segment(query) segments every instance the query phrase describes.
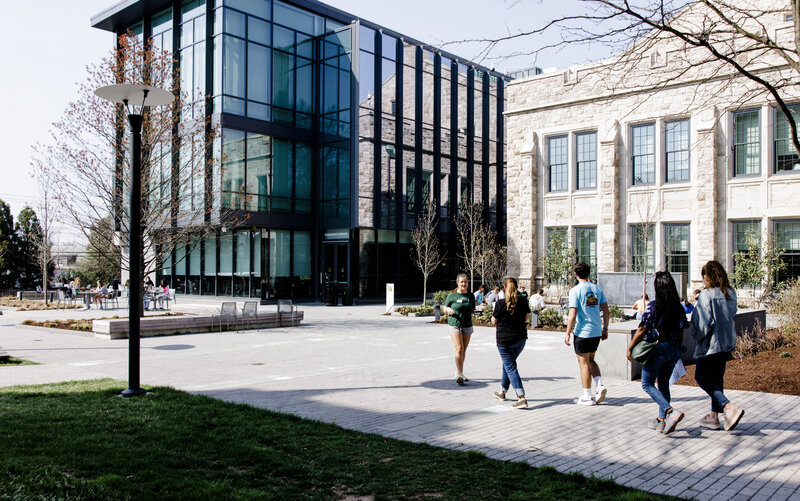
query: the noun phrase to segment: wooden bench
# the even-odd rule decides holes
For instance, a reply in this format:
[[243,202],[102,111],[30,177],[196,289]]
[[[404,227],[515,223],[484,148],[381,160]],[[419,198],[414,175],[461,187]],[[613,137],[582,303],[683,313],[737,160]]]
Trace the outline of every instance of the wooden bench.
[[[218,332],[219,328],[218,315],[203,314],[201,315],[159,316],[149,317],[140,318],[140,336],[144,337],[193,333]],[[128,319],[105,319],[93,321],[93,331],[96,337],[106,339],[122,339],[128,337]],[[281,314],[280,323],[276,312],[266,313],[259,312],[257,316],[248,322],[248,327],[252,329],[274,328],[279,323],[285,326],[292,325],[292,313]],[[303,311],[295,312],[295,326],[303,320]],[[242,330],[232,323],[229,329],[226,325],[226,330]]]

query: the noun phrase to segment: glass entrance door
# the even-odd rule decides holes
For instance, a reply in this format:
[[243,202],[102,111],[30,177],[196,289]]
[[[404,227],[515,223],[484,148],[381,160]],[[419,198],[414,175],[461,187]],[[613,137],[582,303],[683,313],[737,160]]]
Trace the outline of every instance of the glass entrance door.
[[335,282],[344,283],[348,283],[348,270],[347,247],[347,243],[324,243],[324,282],[327,283],[331,281]]

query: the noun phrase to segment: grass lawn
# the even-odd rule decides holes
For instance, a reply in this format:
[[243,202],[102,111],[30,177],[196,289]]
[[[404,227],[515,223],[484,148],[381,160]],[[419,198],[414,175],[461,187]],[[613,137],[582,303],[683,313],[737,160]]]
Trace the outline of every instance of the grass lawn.
[[41,365],[31,361],[20,359],[13,357],[8,358],[4,360],[0,359],[0,366],[12,366],[33,365]]
[[525,464],[489,460],[482,453],[453,451],[346,430],[332,425],[158,387],[142,398],[124,399],[117,396],[126,386],[118,381],[103,380],[0,389],[0,498],[7,499],[273,499],[350,499],[354,496],[371,496],[375,499],[620,499],[656,499],[653,495],[575,474],[564,475],[551,468],[534,469]]

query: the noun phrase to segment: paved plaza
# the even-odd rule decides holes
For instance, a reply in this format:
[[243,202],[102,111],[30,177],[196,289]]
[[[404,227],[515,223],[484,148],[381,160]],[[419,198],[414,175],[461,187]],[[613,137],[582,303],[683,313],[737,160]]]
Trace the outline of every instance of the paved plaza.
[[[491,458],[526,462],[534,466],[552,465],[561,471],[608,477],[619,483],[657,493],[708,500],[800,498],[800,397],[740,391],[725,392],[747,414],[733,433],[703,429],[696,423],[709,409],[709,398],[697,387],[673,386],[673,405],[687,414],[674,433],[665,437],[645,427],[658,410],[638,383],[605,379],[609,391],[606,403],[592,407],[575,406],[571,401],[580,391],[573,351],[563,344],[563,334],[533,332],[519,361],[530,407],[519,411],[492,397],[501,375],[493,328],[476,328],[466,356],[465,373],[471,380],[462,388],[453,381],[453,349],[445,326],[430,323],[430,319],[381,315],[384,306],[333,307],[301,305],[306,317],[301,327],[147,338],[141,340],[142,385],[167,385],[182,390],[333,423],[361,431],[453,449],[483,451]],[[127,379],[127,340],[101,340],[90,336],[16,325],[25,318],[63,318],[98,317],[100,312],[16,312],[6,309],[0,320],[0,346],[13,356],[42,363],[36,366],[0,367],[0,386],[101,378]],[[178,297],[179,304],[204,301],[199,298]]]

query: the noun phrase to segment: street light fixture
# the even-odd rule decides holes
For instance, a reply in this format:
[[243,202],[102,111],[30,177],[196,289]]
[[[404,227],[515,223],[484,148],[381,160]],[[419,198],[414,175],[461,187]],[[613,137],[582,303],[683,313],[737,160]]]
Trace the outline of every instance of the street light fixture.
[[142,296],[143,280],[141,274],[142,241],[141,218],[141,136],[144,108],[170,104],[176,98],[173,94],[165,90],[146,85],[126,84],[117,84],[98,88],[94,93],[101,98],[119,104],[125,105],[132,134],[131,143],[131,180],[129,221],[129,270],[130,274],[129,305],[129,377],[128,388],[122,392],[122,396],[129,397],[146,394],[146,390],[140,388],[140,311],[143,303]]

